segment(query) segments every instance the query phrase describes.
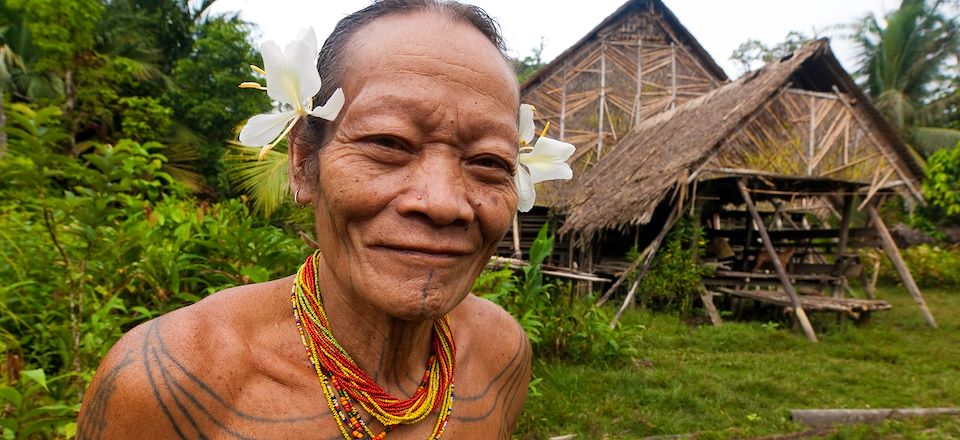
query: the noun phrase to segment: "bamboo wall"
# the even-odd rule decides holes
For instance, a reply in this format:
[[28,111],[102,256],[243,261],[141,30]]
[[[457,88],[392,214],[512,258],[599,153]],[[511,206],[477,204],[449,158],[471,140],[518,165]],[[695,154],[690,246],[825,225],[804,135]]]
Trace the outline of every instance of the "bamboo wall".
[[[523,101],[537,107],[538,128],[550,121],[549,136],[572,143],[577,147],[572,164],[575,176],[581,175],[615,146],[618,140],[639,122],[704,94],[720,85],[704,66],[673,34],[669,26],[654,10],[643,10],[624,17],[602,30],[597,38],[563,60],[559,66],[537,84],[524,90]],[[576,184],[572,183],[538,185],[538,204],[551,207],[563,207],[566,199],[565,193]]]
[[849,98],[840,93],[820,93],[786,87],[773,99],[747,124],[728,140],[718,155],[704,168],[711,169],[721,168],[765,171],[783,175],[821,177],[869,184],[873,187],[879,187],[896,180],[904,180],[891,161],[886,158],[875,134],[864,122],[865,118],[860,111],[849,104]]

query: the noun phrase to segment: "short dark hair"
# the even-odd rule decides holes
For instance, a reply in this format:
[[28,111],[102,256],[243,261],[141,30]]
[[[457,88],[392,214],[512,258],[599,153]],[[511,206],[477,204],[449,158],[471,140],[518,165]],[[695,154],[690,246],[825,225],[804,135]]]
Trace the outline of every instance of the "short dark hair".
[[[480,31],[498,50],[504,59],[508,59],[505,44],[498,23],[489,14],[479,7],[449,0],[375,0],[372,4],[341,19],[322,46],[317,64],[323,85],[312,101],[316,104],[323,104],[342,83],[346,68],[348,48],[354,35],[362,28],[380,18],[392,15],[411,14],[421,12],[433,13],[455,22],[468,24]],[[307,151],[300,164],[293,164],[292,169],[309,175],[319,175],[318,152],[332,139],[334,122],[309,116],[297,123],[290,135],[301,148],[307,147]],[[314,185],[316,181],[308,183]]]

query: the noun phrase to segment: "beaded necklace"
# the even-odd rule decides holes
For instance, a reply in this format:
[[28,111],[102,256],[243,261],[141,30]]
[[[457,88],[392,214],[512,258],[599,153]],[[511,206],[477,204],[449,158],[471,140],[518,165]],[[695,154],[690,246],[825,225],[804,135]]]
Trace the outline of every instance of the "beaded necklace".
[[[319,251],[308,257],[299,270],[292,291],[293,312],[301,339],[321,384],[329,408],[344,438],[348,440],[369,438],[375,440],[381,440],[398,425],[410,425],[421,421],[434,411],[439,411],[438,420],[429,439],[433,440],[441,438],[452,410],[453,398],[453,378],[456,350],[447,315],[436,320],[433,327],[432,350],[422,380],[415,393],[410,399],[402,400],[387,394],[368,373],[359,368],[333,335],[319,292],[318,282],[319,266]],[[363,420],[353,401],[357,402],[369,414],[386,429],[375,435]]]

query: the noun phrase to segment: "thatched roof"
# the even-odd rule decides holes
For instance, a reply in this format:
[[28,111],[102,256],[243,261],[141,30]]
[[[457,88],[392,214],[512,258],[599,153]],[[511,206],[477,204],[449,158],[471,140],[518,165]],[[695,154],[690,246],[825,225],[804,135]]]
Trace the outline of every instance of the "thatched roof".
[[601,22],[581,39],[539,70],[521,85],[521,90],[526,90],[537,85],[545,78],[551,75],[562,66],[564,61],[580,51],[586,46],[600,37],[601,32],[628,15],[640,12],[646,9],[652,11],[662,17],[666,23],[670,27],[669,31],[681,44],[689,49],[719,81],[729,80],[725,72],[682,24],[669,8],[667,8],[661,0],[629,0]]
[[703,171],[702,167],[724,147],[725,141],[788,85],[814,91],[830,92],[834,86],[847,95],[868,115],[867,122],[882,141],[880,146],[900,175],[916,184],[921,179],[923,171],[906,146],[844,70],[832,53],[825,39],[806,45],[793,54],[698,98],[642,122],[621,139],[616,149],[583,175],[571,198],[571,208],[561,233],[576,231],[588,237],[604,229],[614,229],[648,223],[658,205],[667,197],[685,194],[690,177]]

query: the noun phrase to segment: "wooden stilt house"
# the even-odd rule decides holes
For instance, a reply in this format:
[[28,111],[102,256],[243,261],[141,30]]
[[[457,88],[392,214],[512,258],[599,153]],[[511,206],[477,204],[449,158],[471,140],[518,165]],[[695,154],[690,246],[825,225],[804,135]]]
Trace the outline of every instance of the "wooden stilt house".
[[577,240],[603,244],[602,237],[635,235],[644,251],[631,269],[645,271],[664,236],[682,214],[688,213],[706,232],[708,240],[720,242],[722,250],[702,257],[715,259],[717,270],[705,283],[704,304],[712,305],[713,294],[778,304],[789,308],[809,338],[817,339],[804,311],[838,311],[855,317],[889,307],[879,300],[845,298],[846,281],[861,263],[850,249],[859,246],[881,246],[888,254],[930,325],[936,324],[875,207],[886,197],[900,197],[922,201],[919,184],[924,172],[908,148],[850,78],[830,50],[828,42],[821,39],[744,77],[642,122],[622,136],[616,148],[582,176],[569,201],[569,210],[559,233],[576,234]]
[[[572,160],[575,178],[573,182],[538,184],[537,206],[529,213],[520,215],[501,245],[499,254],[503,256],[525,254],[541,225],[551,217],[555,226],[561,221],[580,176],[617,148],[617,144],[639,123],[717,88],[728,80],[726,74],[660,0],[630,0],[599,24],[578,42],[536,73],[522,85],[522,101],[536,106],[539,128],[550,122],[549,136],[574,144],[577,148]],[[559,237],[555,245],[554,264],[593,271],[594,258],[589,243],[582,250],[569,247],[572,236]]]

